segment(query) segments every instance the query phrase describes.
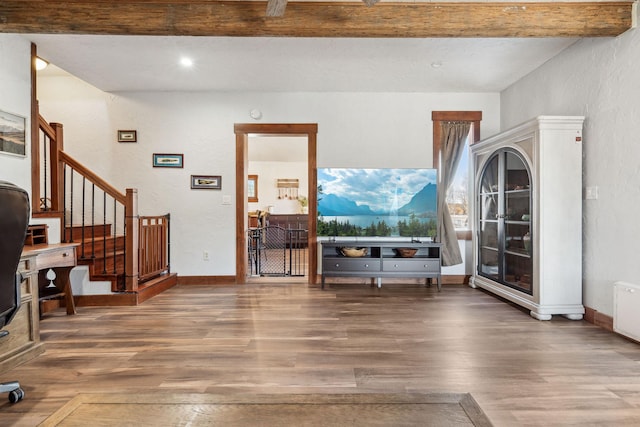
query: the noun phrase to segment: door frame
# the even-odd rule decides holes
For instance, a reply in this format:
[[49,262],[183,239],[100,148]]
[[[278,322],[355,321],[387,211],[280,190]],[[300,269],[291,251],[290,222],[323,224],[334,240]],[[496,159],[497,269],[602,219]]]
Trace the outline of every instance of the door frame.
[[308,167],[308,206],[309,210],[308,219],[308,263],[309,267],[308,284],[315,284],[317,280],[317,235],[316,231],[317,221],[316,215],[317,209],[317,169],[316,158],[317,136],[317,124],[313,123],[287,124],[271,124],[237,123],[233,125],[236,138],[236,275],[235,280],[236,284],[245,283],[247,278],[247,264],[248,260],[247,241],[248,220],[247,185],[248,159],[248,139],[250,134],[276,136],[306,136],[308,142],[307,159]]

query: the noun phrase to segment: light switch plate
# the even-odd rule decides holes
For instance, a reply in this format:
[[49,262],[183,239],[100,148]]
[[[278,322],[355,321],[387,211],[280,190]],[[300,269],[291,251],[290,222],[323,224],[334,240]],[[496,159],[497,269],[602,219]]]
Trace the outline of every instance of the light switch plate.
[[598,187],[596,186],[585,187],[585,199],[587,200],[598,199]]

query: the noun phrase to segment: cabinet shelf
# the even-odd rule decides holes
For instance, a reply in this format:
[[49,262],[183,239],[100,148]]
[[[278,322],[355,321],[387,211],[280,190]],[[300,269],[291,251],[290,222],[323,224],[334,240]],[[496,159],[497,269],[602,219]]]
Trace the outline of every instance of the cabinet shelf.
[[28,228],[25,239],[25,245],[32,246],[42,244],[47,244],[48,241],[47,236],[47,230],[48,226],[44,224],[39,224],[37,225],[29,225]]
[[508,254],[520,257],[527,258],[531,258],[531,255],[528,253],[524,251],[505,250],[505,254]]

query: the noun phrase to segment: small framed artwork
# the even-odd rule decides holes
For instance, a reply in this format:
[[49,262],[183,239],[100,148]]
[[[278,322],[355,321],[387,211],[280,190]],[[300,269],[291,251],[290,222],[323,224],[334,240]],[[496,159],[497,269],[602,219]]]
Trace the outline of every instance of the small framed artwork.
[[247,190],[248,198],[248,202],[258,202],[258,175],[248,175],[248,181]]
[[221,190],[221,176],[203,175],[191,175],[191,189],[208,189]]
[[26,118],[21,116],[2,111],[0,111],[0,152],[13,155],[26,156],[26,135],[25,131],[26,127]]
[[118,130],[118,142],[125,143],[133,143],[137,142],[137,131],[135,130]]
[[153,167],[164,167],[179,168],[183,168],[183,154],[165,154],[153,153]]

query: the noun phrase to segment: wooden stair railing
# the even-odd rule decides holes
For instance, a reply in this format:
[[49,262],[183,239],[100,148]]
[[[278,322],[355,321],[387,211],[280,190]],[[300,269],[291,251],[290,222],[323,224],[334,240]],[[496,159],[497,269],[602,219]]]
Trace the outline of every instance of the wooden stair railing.
[[139,238],[139,277],[140,281],[148,280],[158,276],[170,270],[169,265],[170,219],[170,214],[159,216],[139,216],[139,229],[140,233]]
[[61,218],[61,242],[81,242],[78,251],[79,264],[89,264],[92,280],[110,280],[113,292],[137,292],[140,283],[169,272],[169,215],[150,217],[140,217],[138,213],[137,189],[128,189],[123,194],[92,171],[62,150],[63,144],[62,124],[48,123],[39,115],[40,146],[33,150],[32,171],[32,209],[35,216],[56,216]]

